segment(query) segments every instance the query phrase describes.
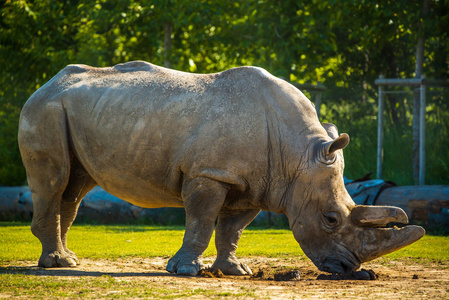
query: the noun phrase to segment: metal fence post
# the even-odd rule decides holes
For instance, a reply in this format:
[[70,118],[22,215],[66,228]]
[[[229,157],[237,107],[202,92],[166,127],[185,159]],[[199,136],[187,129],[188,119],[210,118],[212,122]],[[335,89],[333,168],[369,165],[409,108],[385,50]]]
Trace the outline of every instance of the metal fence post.
[[[378,90],[379,97],[378,110],[378,135],[377,156],[377,178],[380,179],[382,178],[382,174],[383,154],[383,124],[384,116],[383,118],[384,96],[384,87],[383,85],[379,85]],[[385,76],[381,75],[380,74],[379,79],[383,79],[384,77]]]
[[425,185],[425,143],[426,135],[425,137],[426,117],[426,94],[425,75],[421,75],[420,96],[420,112],[419,119],[420,119],[419,134],[419,185]]

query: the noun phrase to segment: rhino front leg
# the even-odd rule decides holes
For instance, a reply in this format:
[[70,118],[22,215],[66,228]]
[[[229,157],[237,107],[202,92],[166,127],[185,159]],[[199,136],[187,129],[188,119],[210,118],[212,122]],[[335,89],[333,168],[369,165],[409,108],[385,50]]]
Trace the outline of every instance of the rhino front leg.
[[186,213],[186,228],[182,246],[178,252],[169,261],[167,265],[166,270],[172,273],[194,276],[199,272],[202,266],[201,257],[208,245],[213,232],[215,221],[227,195],[228,188],[225,184],[206,178],[195,178],[183,186],[182,194]]
[[243,231],[249,223],[251,223],[261,210],[258,209],[251,210],[237,211],[225,210],[221,211],[219,215],[215,238],[215,243],[217,251],[217,258],[212,267],[214,270],[219,269],[225,274],[230,275],[251,275],[252,273],[251,269],[246,265],[239,262],[236,256],[236,250],[238,246],[238,242]]

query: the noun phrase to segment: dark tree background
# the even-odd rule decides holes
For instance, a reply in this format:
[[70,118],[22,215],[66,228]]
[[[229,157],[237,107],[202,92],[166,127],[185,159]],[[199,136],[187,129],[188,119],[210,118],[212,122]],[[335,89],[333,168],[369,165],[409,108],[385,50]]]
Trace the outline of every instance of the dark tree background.
[[[297,83],[322,83],[327,87],[323,97],[322,120],[336,123],[340,130],[350,133],[353,143],[345,150],[346,166],[345,175],[351,178],[358,177],[376,169],[376,144],[377,88],[373,82],[382,73],[388,78],[414,78],[416,48],[419,37],[425,37],[423,72],[429,78],[449,80],[449,0],[397,1],[345,1],[325,0],[319,1],[267,0],[251,1],[203,0],[193,1],[171,0],[140,1],[134,0],[70,0],[62,1],[40,0],[2,0],[0,5],[0,184],[7,185],[27,184],[17,144],[17,131],[20,109],[32,93],[68,64],[78,63],[96,66],[108,66],[132,60],[143,60],[180,70],[200,73],[219,72],[234,66],[253,65],[263,67],[275,75]],[[388,95],[386,111],[385,177],[400,184],[412,184],[412,94],[397,94]],[[429,90],[427,113],[427,182],[434,184],[449,184],[449,92],[438,89]],[[423,1],[428,1],[429,7],[427,14],[422,13]]]

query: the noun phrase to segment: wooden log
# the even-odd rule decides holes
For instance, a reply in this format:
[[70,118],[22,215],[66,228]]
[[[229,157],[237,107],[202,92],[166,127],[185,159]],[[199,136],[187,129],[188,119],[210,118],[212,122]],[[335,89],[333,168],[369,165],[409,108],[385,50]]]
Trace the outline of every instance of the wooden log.
[[446,221],[449,226],[449,186],[427,186],[407,186],[391,187],[383,190],[377,198],[376,205],[384,205],[397,206],[403,209],[407,214],[412,222],[417,223],[421,223],[435,225],[447,226]]

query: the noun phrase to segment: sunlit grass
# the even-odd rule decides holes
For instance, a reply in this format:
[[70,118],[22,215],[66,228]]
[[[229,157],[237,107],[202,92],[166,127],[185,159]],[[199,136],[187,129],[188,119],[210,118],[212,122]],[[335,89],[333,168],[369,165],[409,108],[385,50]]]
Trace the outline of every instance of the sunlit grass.
[[[181,226],[166,227],[162,226],[128,225],[74,225],[69,234],[69,248],[77,253],[78,257],[94,259],[106,258],[141,257],[168,257],[174,255],[181,246],[185,228]],[[240,256],[255,256],[278,257],[292,256],[305,260],[304,254],[295,240],[290,230],[280,229],[248,229],[243,232],[237,253]],[[41,252],[40,242],[31,233],[29,223],[14,223],[0,222],[0,238],[2,242],[0,254],[0,263],[4,264],[8,262],[19,261],[37,261]],[[449,261],[449,237],[426,235],[419,241],[407,247],[388,255],[387,258],[397,259],[402,257],[407,258],[440,261]],[[217,254],[214,243],[214,237],[212,237],[210,244],[205,253],[205,257]]]
[[104,299],[120,299],[127,298],[138,299],[142,298],[147,299],[176,299],[186,297],[199,296],[215,298],[225,296],[229,296],[232,298],[255,296],[252,291],[238,290],[235,292],[224,292],[200,288],[190,288],[186,286],[180,287],[166,286],[162,285],[158,287],[143,281],[125,280],[105,275],[97,277],[85,277],[81,276],[69,279],[62,277],[56,277],[50,280],[45,276],[41,276],[22,274],[0,274],[0,294],[27,299],[32,298],[40,299],[61,298],[71,299],[75,298]]
[[[69,248],[81,258],[106,258],[172,256],[181,247],[185,228],[181,226],[174,226],[170,227],[162,226],[128,225],[75,225],[70,229],[68,241]],[[238,254],[242,256],[255,255],[261,256],[298,255],[303,255],[303,253],[289,230],[261,229],[246,229],[243,234],[239,244]],[[0,236],[3,242],[2,248],[6,250],[0,253],[0,262],[24,260],[38,260],[41,250],[40,242],[32,234],[28,223],[0,223]],[[216,252],[213,236],[204,256],[216,255]]]

